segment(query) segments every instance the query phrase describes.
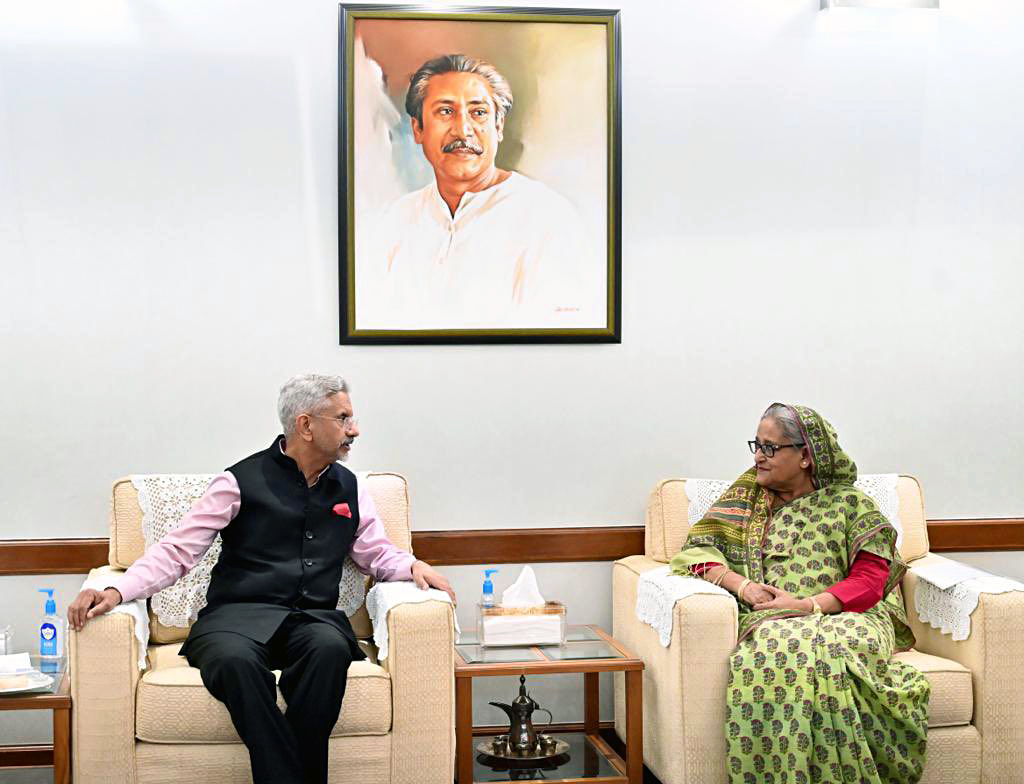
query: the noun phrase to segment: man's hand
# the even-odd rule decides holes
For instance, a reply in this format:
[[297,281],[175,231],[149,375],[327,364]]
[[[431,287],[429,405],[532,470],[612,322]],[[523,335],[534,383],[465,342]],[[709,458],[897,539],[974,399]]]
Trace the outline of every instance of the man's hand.
[[453,605],[456,605],[456,596],[449,583],[448,579],[424,562],[416,559],[412,567],[412,576],[414,581],[418,587],[424,590],[430,587],[433,587],[447,592],[451,599]]
[[780,588],[766,584],[762,584],[761,587],[773,596],[772,600],[759,602],[753,605],[753,610],[776,609],[792,609],[806,612],[809,611],[809,601],[806,599],[799,599]]
[[85,626],[86,622],[94,617],[108,612],[122,602],[122,596],[116,588],[107,588],[101,592],[90,588],[82,590],[68,608],[67,615],[70,628],[79,632]]

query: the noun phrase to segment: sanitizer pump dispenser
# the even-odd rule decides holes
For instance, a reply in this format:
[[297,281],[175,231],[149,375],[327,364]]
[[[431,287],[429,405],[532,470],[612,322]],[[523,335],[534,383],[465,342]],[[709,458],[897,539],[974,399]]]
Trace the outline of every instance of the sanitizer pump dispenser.
[[481,606],[486,607],[494,607],[494,599],[493,584],[490,578],[490,575],[499,571],[498,569],[488,569],[484,571],[485,577],[483,584],[481,600]]
[[60,659],[64,654],[64,620],[57,615],[56,604],[53,597],[54,589],[39,589],[39,592],[46,593],[48,597],[45,603],[44,614],[41,620],[39,631],[40,656],[45,659]]

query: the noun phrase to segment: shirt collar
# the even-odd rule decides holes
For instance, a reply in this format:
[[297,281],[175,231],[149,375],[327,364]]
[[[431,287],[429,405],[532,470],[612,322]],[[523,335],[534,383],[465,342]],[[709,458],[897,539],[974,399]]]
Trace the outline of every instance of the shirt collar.
[[520,175],[513,171],[508,178],[502,182],[478,192],[466,192],[463,196],[456,211],[454,216],[450,214],[449,208],[440,194],[435,176],[434,182],[429,186],[432,208],[443,222],[447,224],[455,223],[467,216],[471,216],[475,212],[479,212],[487,201],[505,192],[513,189],[517,186]]
[[[283,434],[278,436],[275,442],[278,448],[275,457],[279,457],[279,462],[292,465],[296,470],[301,472],[296,463],[292,458],[285,453],[285,437]],[[333,463],[330,463],[317,475],[316,479],[311,487],[316,485],[319,481],[332,467]]]

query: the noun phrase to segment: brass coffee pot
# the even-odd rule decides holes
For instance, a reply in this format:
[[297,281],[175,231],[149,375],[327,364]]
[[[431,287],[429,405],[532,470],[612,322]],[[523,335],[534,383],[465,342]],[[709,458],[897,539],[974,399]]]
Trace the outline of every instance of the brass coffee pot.
[[490,702],[489,704],[504,710],[510,721],[510,729],[507,737],[508,755],[530,757],[538,755],[545,756],[555,751],[554,740],[538,734],[534,728],[532,721],[532,714],[536,709],[549,714],[549,725],[554,718],[548,709],[543,708],[527,693],[525,685],[525,676],[521,674],[519,693],[511,705],[499,702]]

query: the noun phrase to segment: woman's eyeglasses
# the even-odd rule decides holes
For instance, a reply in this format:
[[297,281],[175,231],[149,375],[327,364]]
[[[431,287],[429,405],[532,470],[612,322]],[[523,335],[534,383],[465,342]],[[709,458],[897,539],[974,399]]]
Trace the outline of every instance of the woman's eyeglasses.
[[774,456],[777,450],[787,448],[798,448],[804,446],[804,443],[798,443],[778,445],[760,442],[755,440],[747,441],[750,450],[754,455],[759,449],[766,457],[770,458]]

